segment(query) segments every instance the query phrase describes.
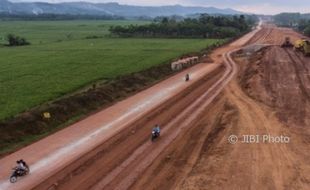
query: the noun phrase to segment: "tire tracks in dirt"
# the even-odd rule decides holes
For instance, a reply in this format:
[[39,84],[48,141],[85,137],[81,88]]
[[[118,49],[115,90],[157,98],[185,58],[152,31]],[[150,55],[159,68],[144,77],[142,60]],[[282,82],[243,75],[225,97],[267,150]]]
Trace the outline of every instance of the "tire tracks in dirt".
[[[199,97],[188,107],[184,110],[174,119],[169,122],[164,129],[162,133],[169,133],[169,136],[164,139],[153,149],[151,153],[149,151],[147,155],[143,154],[152,144],[151,142],[147,142],[138,148],[132,155],[109,174],[101,181],[94,186],[93,189],[102,189],[106,188],[111,189],[126,189],[131,186],[134,182],[139,176],[166,147],[184,130],[191,126],[191,124],[216,97],[232,78],[236,74],[237,70],[236,66],[234,62],[230,56],[232,52],[227,52],[223,57],[225,61],[226,70],[223,76],[209,89]],[[126,168],[130,168],[130,175],[125,176],[121,177],[116,177]],[[130,167],[130,164],[137,160],[140,160],[134,168]],[[172,128],[178,124],[178,128],[171,131],[170,128]],[[121,179],[121,181],[114,182],[112,181],[116,179],[117,180]],[[107,186],[111,183],[115,185]],[[144,158],[137,159],[139,156]]]
[[[298,133],[293,129],[280,122],[275,111],[270,107],[249,97],[240,87],[237,79],[233,79],[224,92],[224,96],[233,107],[237,109],[238,115],[234,115],[230,121],[237,120],[237,122],[231,122],[233,125],[220,132],[217,139],[209,142],[209,146],[213,148],[206,154],[202,154],[192,170],[178,188],[184,190],[211,189],[305,189],[309,189],[310,185],[310,163],[308,159],[309,153],[305,152],[309,147],[309,143]],[[243,135],[262,135],[269,134],[273,136],[277,136],[282,135],[290,137],[291,141],[287,144],[260,143],[248,144],[238,143],[234,145],[228,144],[227,139],[231,134],[237,135],[239,138]],[[279,35],[272,43],[280,43],[280,37],[284,39],[285,35]],[[301,74],[304,68],[301,67],[302,62],[299,62],[297,75]],[[263,36],[263,41],[268,41],[269,39]],[[304,131],[300,131],[300,133],[306,132],[306,128]],[[276,28],[273,32],[277,32]],[[295,62],[297,58],[293,58]]]

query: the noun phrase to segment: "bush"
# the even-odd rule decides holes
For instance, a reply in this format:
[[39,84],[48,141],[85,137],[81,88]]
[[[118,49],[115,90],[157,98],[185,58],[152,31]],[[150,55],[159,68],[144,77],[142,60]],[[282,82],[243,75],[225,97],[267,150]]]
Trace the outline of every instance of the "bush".
[[30,45],[30,44],[25,38],[18,36],[17,36],[13,34],[8,34],[7,36],[7,40],[9,44],[7,45],[12,46],[17,46]]
[[306,27],[304,31],[304,33],[306,36],[310,36],[310,25]]

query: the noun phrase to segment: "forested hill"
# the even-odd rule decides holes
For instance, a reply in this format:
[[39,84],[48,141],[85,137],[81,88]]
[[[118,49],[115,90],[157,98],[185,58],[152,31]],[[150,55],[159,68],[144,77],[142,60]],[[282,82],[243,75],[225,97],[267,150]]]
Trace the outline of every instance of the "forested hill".
[[44,3],[40,2],[26,3],[13,3],[7,0],[0,0],[0,14],[31,14],[35,15],[42,14],[59,14],[82,15],[114,15],[128,17],[148,16],[149,17],[163,16],[180,15],[182,16],[199,13],[218,14],[242,14],[241,12],[231,9],[220,9],[213,7],[188,7],[179,5],[165,6],[139,6],[123,5],[116,3],[96,3],[80,2],[58,3]]

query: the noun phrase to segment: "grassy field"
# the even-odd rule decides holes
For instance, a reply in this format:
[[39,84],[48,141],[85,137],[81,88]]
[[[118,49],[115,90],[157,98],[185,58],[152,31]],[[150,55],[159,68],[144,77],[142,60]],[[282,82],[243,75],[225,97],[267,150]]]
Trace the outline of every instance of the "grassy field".
[[27,39],[33,44],[40,44],[45,43],[65,41],[77,39],[81,39],[85,38],[89,36],[99,36],[103,37],[109,34],[109,30],[110,26],[117,25],[142,24],[149,23],[146,21],[97,21],[93,20],[85,21],[78,21],[75,20],[71,21],[0,21],[0,28],[1,26],[0,35],[0,44],[4,44],[7,33],[13,33],[17,35],[21,35]]
[[[20,22],[0,22],[1,28],[0,35],[11,33],[17,34],[27,38],[33,44],[29,46],[17,47],[12,47],[0,46],[0,120],[23,111],[47,101],[51,100],[78,89],[97,80],[110,80],[118,76],[139,71],[164,62],[186,53],[198,51],[220,40],[204,39],[153,39],[111,38],[107,37],[96,39],[85,39],[85,37],[92,35],[104,35],[108,34],[107,26],[118,24],[129,24],[122,21],[74,21]],[[68,33],[72,33],[72,38],[65,38]],[[130,23],[138,23],[133,21]]]

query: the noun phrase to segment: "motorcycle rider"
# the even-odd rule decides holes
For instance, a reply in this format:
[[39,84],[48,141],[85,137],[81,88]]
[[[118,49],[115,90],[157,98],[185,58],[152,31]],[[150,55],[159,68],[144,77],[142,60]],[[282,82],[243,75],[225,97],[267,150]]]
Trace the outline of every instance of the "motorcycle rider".
[[26,162],[22,159],[20,160],[23,165],[29,170],[29,167]]
[[17,166],[13,168],[13,172],[14,171],[10,177],[10,181],[11,183],[15,183],[17,180],[17,178],[25,175],[29,174],[30,171],[28,166],[25,161],[21,159],[16,161],[17,165]]
[[160,134],[160,127],[157,123],[154,128],[153,127],[153,131],[157,134],[158,137]]
[[24,172],[28,171],[28,167],[25,161],[21,159],[21,160],[16,161],[17,165],[16,169],[22,172]]

